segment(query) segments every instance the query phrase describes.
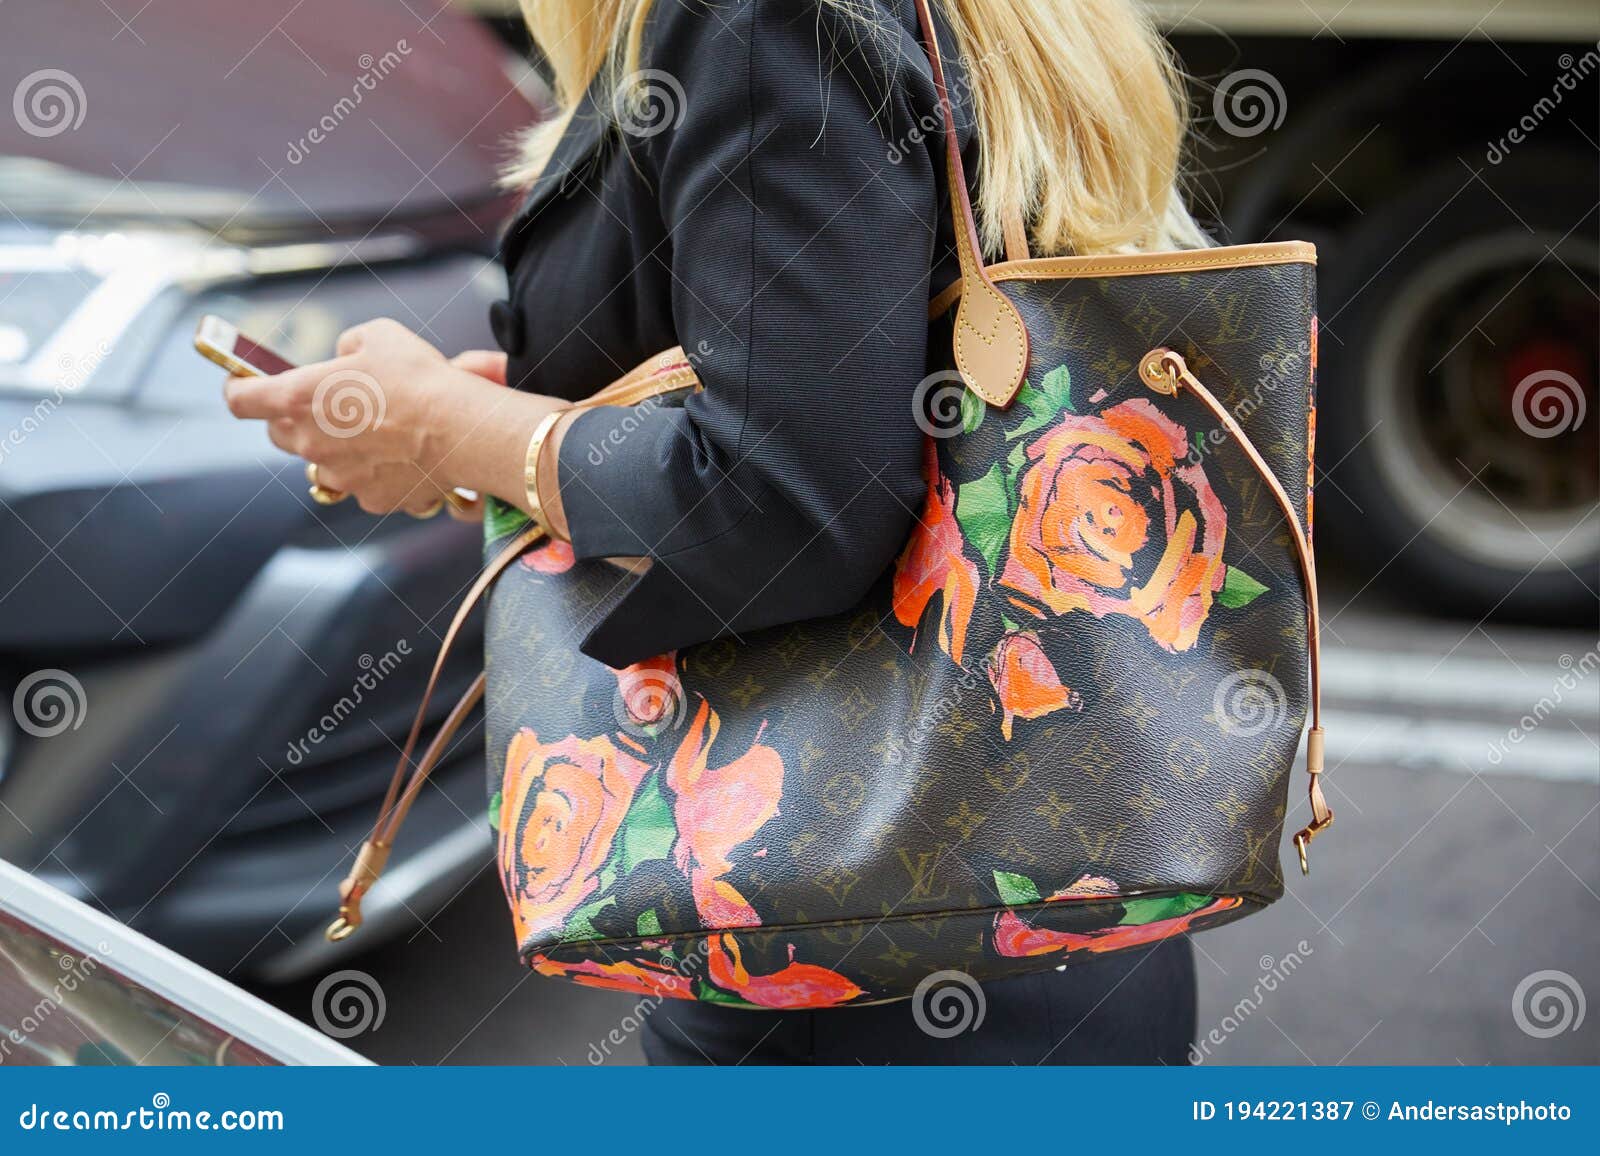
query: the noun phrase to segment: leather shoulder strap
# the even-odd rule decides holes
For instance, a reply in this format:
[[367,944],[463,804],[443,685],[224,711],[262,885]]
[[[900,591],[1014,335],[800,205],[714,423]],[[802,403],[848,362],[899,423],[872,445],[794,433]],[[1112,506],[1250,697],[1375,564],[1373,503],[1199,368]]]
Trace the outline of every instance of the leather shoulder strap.
[[[485,694],[486,676],[481,672],[446,717],[414,768],[410,765],[442,671],[469,615],[510,565],[549,534],[535,522],[519,534],[481,572],[458,607],[445,634],[372,831],[362,845],[349,874],[340,884],[340,914],[324,933],[330,941],[343,940],[362,924],[361,901],[377,882],[387,862],[395,837],[433,770],[443,758],[455,734]],[[577,409],[603,405],[630,406],[667,394],[700,387],[692,362],[681,347],[675,347],[649,359],[580,404]]]
[[976,219],[969,194],[953,112],[929,0],[915,0],[925,48],[929,56],[945,132],[948,183],[963,289],[954,325],[954,354],[956,365],[966,385],[987,403],[1004,409],[1012,403],[1024,380],[1029,356],[1029,338],[1018,308],[995,286],[984,266]]

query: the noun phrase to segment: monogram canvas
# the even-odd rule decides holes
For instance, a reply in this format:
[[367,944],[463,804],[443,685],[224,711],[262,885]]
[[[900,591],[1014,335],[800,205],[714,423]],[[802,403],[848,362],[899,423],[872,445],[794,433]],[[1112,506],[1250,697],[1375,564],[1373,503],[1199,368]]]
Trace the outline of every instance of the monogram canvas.
[[[579,654],[576,642],[627,578],[605,563],[576,563],[564,543],[538,545],[503,574],[490,599],[487,652],[490,819],[498,834],[498,866],[524,960],[539,973],[640,993],[772,1008],[839,1006],[906,996],[930,973],[959,968],[982,980],[1024,973],[1232,921],[1281,895],[1278,850],[1307,701],[1306,602],[1289,528],[1257,469],[1196,398],[1153,391],[1137,369],[1150,349],[1170,346],[1233,414],[1308,522],[1315,362],[1314,269],[1309,258],[1254,264],[1225,248],[1180,256],[1152,273],[1077,275],[1070,261],[996,277],[1021,314],[1031,341],[1025,387],[1008,409],[987,406],[949,374],[926,382],[926,498],[900,560],[853,613],[702,645],[617,671]],[[520,514],[495,506],[487,526],[491,554],[525,526]],[[933,348],[950,349],[949,317],[934,326]]]

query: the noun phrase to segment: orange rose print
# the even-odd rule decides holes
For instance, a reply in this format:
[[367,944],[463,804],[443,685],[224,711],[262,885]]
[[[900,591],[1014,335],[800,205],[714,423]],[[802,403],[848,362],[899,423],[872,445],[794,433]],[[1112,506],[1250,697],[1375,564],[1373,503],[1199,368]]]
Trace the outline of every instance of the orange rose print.
[[988,672],[1003,710],[1002,733],[1010,741],[1014,718],[1038,718],[1062,709],[1081,709],[1081,696],[1063,684],[1041,646],[1037,635],[1031,632],[1007,634],[1001,641]]
[[552,961],[543,955],[534,955],[530,962],[533,970],[542,976],[571,979],[580,985],[664,998],[695,999],[690,978],[647,961],[605,963],[589,960],[570,963]]
[[514,736],[508,749],[502,786],[503,799],[497,856],[519,943],[562,927],[568,916],[601,886],[597,875],[605,862],[618,829],[650,765],[617,748],[609,738],[579,739],[571,735],[553,744],[543,744],[531,730],[523,729]]
[[676,669],[676,650],[614,671],[619,684],[619,696],[624,720],[642,728],[677,720],[683,699],[683,688]]
[[519,560],[521,565],[538,572],[548,574],[559,574],[570,570],[575,564],[575,556],[572,546],[568,543],[553,538],[547,540],[544,544],[522,555]]
[[[1032,927],[1012,911],[1004,911],[995,922],[995,948],[1003,956],[1018,958],[1036,956],[1061,951],[1109,952],[1156,942],[1188,931],[1194,922],[1202,917],[1235,908],[1243,902],[1238,896],[1217,898],[1205,906],[1186,914],[1143,924],[1125,924],[1079,933]],[[1066,898],[1106,898],[1105,894],[1072,896],[1059,894],[1051,897],[1051,901]]]
[[1185,432],[1142,397],[1121,403],[1096,416],[1066,414],[1027,447],[1007,560],[999,581],[1056,614],[1085,609],[1099,617],[1117,613],[1143,622],[1158,645],[1174,653],[1192,647],[1226,574],[1222,556],[1227,517],[1200,464],[1186,462]]
[[837,1006],[864,994],[863,990],[847,978],[831,970],[819,966],[794,962],[794,945],[788,947],[790,963],[778,972],[763,976],[752,976],[744,966],[740,947],[732,935],[715,934],[708,938],[708,974],[715,985],[761,1007],[780,1009],[799,1009]]
[[891,599],[897,620],[904,626],[917,627],[930,600],[942,591],[944,599],[939,642],[954,662],[961,663],[968,625],[976,605],[979,582],[978,569],[965,554],[962,533],[954,515],[955,493],[952,484],[940,475],[934,443],[928,439],[924,471],[929,489],[920,521],[897,562]]
[[673,852],[675,864],[688,876],[702,926],[708,928],[759,927],[760,917],[734,885],[723,878],[733,867],[733,850],[750,839],[777,813],[783,783],[783,763],[776,750],[757,741],[748,751],[722,768],[709,766],[710,747],[721,725],[717,713],[702,699],[697,714],[667,769],[667,785],[675,794],[674,815],[678,836]]

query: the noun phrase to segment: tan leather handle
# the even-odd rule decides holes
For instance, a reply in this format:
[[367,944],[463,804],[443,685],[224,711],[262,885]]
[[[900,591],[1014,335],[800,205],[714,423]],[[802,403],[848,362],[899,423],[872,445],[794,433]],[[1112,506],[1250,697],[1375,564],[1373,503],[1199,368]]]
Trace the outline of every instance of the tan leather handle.
[[[324,934],[335,943],[353,934],[362,922],[361,902],[381,876],[399,830],[425,784],[442,759],[457,731],[484,695],[486,676],[481,672],[442,723],[413,770],[410,766],[432,699],[448,657],[468,617],[506,568],[548,535],[543,527],[534,523],[517,536],[481,572],[458,607],[445,634],[372,830],[360,849],[351,870],[340,885],[340,912]],[[574,408],[639,404],[648,399],[698,386],[698,376],[681,346],[652,357]]]
[[987,403],[1002,408],[1010,406],[1024,381],[1029,355],[1029,334],[1015,305],[996,286],[986,271],[974,212],[968,190],[950,97],[929,0],[916,0],[925,49],[929,57],[945,131],[947,180],[963,288],[954,324],[953,343],[956,366],[967,386]]
[[1321,723],[1320,614],[1314,552],[1292,502],[1273,471],[1229,411],[1190,371],[1183,356],[1169,349],[1159,347],[1147,353],[1140,363],[1140,378],[1153,390],[1173,396],[1184,387],[1201,401],[1242,450],[1267,485],[1290,528],[1307,601],[1307,642],[1309,663],[1311,724],[1306,742],[1311,822],[1293,837],[1304,873],[1309,873],[1307,850],[1313,838],[1333,822],[1334,815],[1327,803],[1321,785],[1324,763],[1325,736]]

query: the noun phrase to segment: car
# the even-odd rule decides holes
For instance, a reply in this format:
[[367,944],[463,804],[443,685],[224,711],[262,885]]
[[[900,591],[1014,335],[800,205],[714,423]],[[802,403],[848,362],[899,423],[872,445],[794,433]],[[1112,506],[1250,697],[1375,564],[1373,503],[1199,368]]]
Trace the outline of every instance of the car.
[[[272,448],[259,424],[234,421],[221,399],[221,375],[191,348],[197,318],[214,312],[298,362],[328,357],[341,329],[376,316],[395,316],[447,351],[494,346],[487,310],[506,290],[493,253],[513,202],[498,181],[510,138],[550,110],[535,73],[485,25],[444,5],[347,0],[316,5],[168,0],[129,16],[12,0],[4,18],[14,114],[0,125],[0,451],[0,692],[12,709],[0,712],[0,856],[218,972],[282,979],[326,966],[342,949],[323,940],[338,881],[371,823],[451,611],[480,566],[481,531],[448,519],[370,518],[350,503],[326,508],[310,500],[302,464]],[[369,901],[365,946],[429,916],[490,860],[480,734],[469,726],[415,809],[383,885]],[[478,673],[470,633],[441,682],[441,702]],[[381,404],[381,395],[351,396],[338,404]]]
[[1195,83],[1197,201],[1215,207],[1221,234],[1236,241],[1305,238],[1318,243],[1320,308],[1315,521],[1327,566],[1356,589],[1382,589],[1393,600],[1430,613],[1559,625],[1593,624],[1600,562],[1600,361],[1595,297],[1600,294],[1600,219],[1597,214],[1595,86],[1600,75],[1600,10],[1591,5],[1515,0],[1477,7],[1441,0],[1405,4],[1243,4],[1227,0],[1158,0],[1154,6]]

